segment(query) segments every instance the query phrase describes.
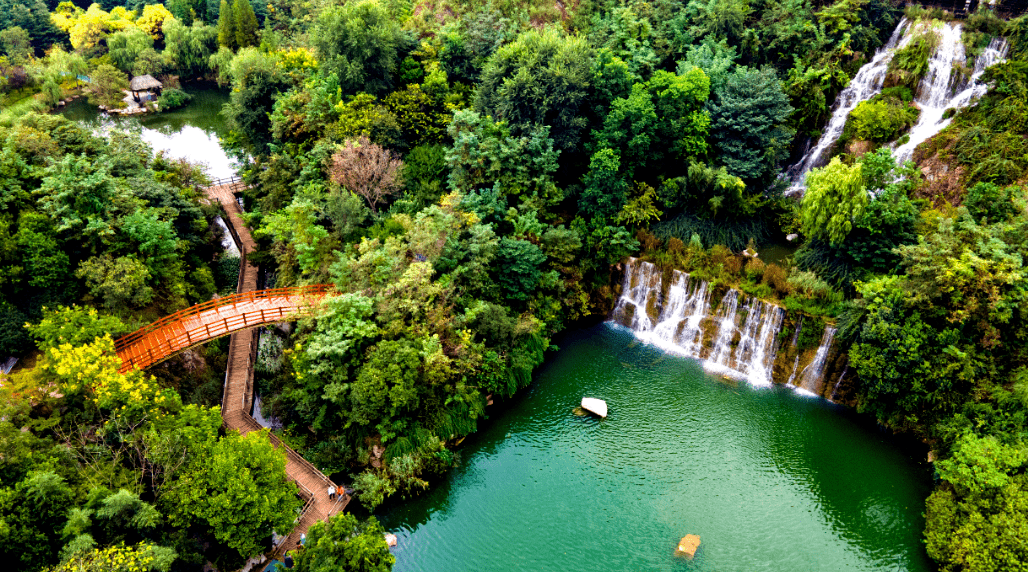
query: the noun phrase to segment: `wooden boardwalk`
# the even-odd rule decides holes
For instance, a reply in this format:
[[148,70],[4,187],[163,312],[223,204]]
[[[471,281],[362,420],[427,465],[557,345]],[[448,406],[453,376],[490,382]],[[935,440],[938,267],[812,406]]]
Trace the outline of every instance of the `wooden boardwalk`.
[[[186,309],[161,319],[117,340],[116,350],[123,363],[121,371],[137,368],[142,369],[163,361],[185,349],[227,335],[231,335],[222,404],[222,418],[226,428],[244,434],[265,429],[251,416],[253,362],[256,356],[256,326],[291,320],[310,312],[319,300],[332,292],[330,285],[264,290],[257,290],[257,268],[247,260],[247,254],[255,250],[255,244],[242,218],[242,211],[233,193],[242,189],[240,181],[232,180],[205,189],[209,198],[221,204],[227,215],[226,224],[239,248],[241,257],[237,293]],[[269,437],[275,447],[285,450],[287,459],[286,473],[295,482],[305,503],[293,531],[272,550],[271,557],[279,557],[287,550],[292,550],[311,525],[343,510],[349,501],[348,496],[307,460],[269,433]],[[340,494],[335,500],[328,497],[328,487],[335,487]]]

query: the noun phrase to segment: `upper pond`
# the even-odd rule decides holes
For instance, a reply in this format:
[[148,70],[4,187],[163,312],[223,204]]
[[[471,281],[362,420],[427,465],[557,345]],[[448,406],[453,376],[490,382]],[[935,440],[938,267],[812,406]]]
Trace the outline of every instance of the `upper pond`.
[[228,128],[220,112],[223,105],[229,101],[228,92],[206,84],[186,84],[183,88],[193,99],[184,107],[168,112],[121,118],[110,118],[88,103],[85,98],[79,98],[66,106],[60,113],[69,119],[101,124],[106,127],[141,128],[141,137],[157,151],[165,150],[170,157],[186,159],[192,162],[207,164],[209,176],[215,179],[232,176],[235,172],[232,161],[221,148],[219,139],[228,135]]
[[[666,354],[636,341],[629,332],[605,325],[568,335],[558,341],[562,348],[540,369],[533,384],[464,443],[461,466],[428,493],[384,513],[382,524],[399,535],[395,571],[644,571],[683,570],[722,571],[826,571],[889,570],[915,572],[933,569],[921,543],[924,501],[931,488],[931,471],[889,436],[845,409],[780,387],[755,389],[743,383],[735,385],[704,372],[699,362]],[[607,420],[576,416],[571,412],[584,395],[606,399],[611,413]],[[692,562],[673,556],[678,540],[687,533],[700,534],[703,544]]]

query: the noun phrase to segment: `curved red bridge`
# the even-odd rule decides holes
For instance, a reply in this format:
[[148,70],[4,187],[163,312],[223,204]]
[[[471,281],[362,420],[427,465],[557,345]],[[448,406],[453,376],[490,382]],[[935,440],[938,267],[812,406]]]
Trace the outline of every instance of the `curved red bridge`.
[[115,341],[116,352],[122,360],[121,373],[136,368],[143,369],[166,360],[181,351],[237,331],[261,325],[291,320],[308,313],[315,304],[334,289],[330,284],[312,286],[258,290],[230,295],[188,308],[167,316]]

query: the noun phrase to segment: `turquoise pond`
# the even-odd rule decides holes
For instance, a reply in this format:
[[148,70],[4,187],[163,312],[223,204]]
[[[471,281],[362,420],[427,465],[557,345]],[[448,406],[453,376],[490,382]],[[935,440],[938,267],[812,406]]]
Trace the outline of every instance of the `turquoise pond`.
[[[532,386],[491,417],[461,448],[462,464],[427,494],[379,514],[385,527],[399,535],[395,570],[505,572],[513,570],[564,571],[862,571],[879,570],[920,572],[934,569],[922,546],[924,500],[932,488],[930,467],[916,459],[925,452],[916,447],[906,449],[892,436],[844,408],[779,387],[754,388],[705,373],[698,361],[669,355],[636,341],[629,331],[604,325],[567,335],[556,342],[562,347],[541,367]],[[609,418],[578,417],[572,412],[584,395],[606,399],[610,410]],[[702,545],[692,562],[674,555],[678,540],[688,532],[701,535]]]

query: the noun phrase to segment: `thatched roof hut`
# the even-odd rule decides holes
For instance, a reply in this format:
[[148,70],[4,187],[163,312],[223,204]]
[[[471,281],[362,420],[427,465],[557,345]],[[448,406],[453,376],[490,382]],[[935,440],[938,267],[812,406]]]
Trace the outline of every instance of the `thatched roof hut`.
[[131,79],[130,84],[130,90],[133,92],[146,91],[153,90],[160,91],[163,87],[162,83],[147,73],[146,75],[136,76]]

